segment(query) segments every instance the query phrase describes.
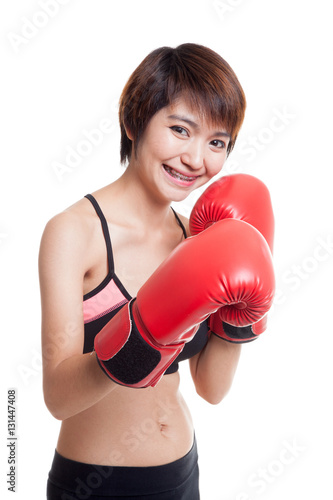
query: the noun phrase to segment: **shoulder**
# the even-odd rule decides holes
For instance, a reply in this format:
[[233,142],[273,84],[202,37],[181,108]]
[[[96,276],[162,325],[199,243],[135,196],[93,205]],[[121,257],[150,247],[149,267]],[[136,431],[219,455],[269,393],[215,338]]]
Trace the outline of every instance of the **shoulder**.
[[82,199],[73,205],[67,208],[53,217],[47,222],[42,235],[40,247],[40,260],[43,262],[46,258],[50,262],[58,256],[65,255],[68,257],[71,255],[75,256],[79,255],[90,240],[93,227],[93,218],[91,210],[88,200]]
[[88,221],[83,209],[85,205],[82,199],[80,201],[62,211],[51,218],[47,223],[43,232],[42,241],[46,239],[60,238],[66,240],[69,238],[74,240],[77,237],[81,238],[85,236],[85,232],[88,228]]

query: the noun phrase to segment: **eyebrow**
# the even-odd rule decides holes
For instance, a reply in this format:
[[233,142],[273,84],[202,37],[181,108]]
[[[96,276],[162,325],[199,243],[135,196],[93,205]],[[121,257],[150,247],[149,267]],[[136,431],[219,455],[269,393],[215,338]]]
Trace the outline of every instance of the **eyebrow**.
[[[170,115],[167,117],[171,119],[179,120],[183,121],[187,123],[195,129],[197,129],[196,130],[200,128],[198,124],[194,122],[185,116],[178,115],[174,114]],[[231,137],[229,133],[220,131],[216,131],[213,135],[218,136],[228,137],[230,139]]]

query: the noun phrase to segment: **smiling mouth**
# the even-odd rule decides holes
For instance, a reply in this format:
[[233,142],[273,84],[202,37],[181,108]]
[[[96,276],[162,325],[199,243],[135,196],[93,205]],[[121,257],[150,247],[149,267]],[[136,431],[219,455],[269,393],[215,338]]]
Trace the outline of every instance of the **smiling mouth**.
[[192,182],[196,180],[198,176],[187,176],[178,172],[170,167],[164,164],[163,165],[163,166],[167,173],[176,179],[187,182]]

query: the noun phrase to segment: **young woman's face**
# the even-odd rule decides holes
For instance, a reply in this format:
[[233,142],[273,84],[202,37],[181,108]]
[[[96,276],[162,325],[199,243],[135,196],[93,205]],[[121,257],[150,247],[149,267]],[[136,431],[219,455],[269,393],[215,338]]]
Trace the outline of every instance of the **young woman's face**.
[[145,182],[146,186],[165,201],[181,201],[187,197],[189,193],[203,185],[220,172],[226,158],[230,136],[223,127],[215,127],[205,121],[199,113],[190,109],[182,99],[172,105],[161,109],[151,119],[138,145],[137,158],[134,163],[141,180]]

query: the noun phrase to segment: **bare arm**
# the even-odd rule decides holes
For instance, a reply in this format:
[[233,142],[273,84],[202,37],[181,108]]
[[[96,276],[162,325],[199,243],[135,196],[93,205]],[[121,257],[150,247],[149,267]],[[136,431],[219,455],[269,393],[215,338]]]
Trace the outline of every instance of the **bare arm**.
[[209,403],[214,404],[218,404],[226,395],[231,387],[240,356],[241,348],[241,344],[234,344],[223,340],[212,334],[204,349],[190,360],[190,368],[192,377],[198,394]]
[[89,244],[89,231],[81,217],[69,211],[54,217],[46,226],[41,243],[39,259],[39,268],[42,310],[42,345],[43,367],[43,386],[45,402],[49,410],[56,419],[63,420],[84,410],[96,403],[117,387],[101,370],[94,354],[83,354],[84,328],[82,307],[83,285],[83,279],[87,269],[86,250]]

